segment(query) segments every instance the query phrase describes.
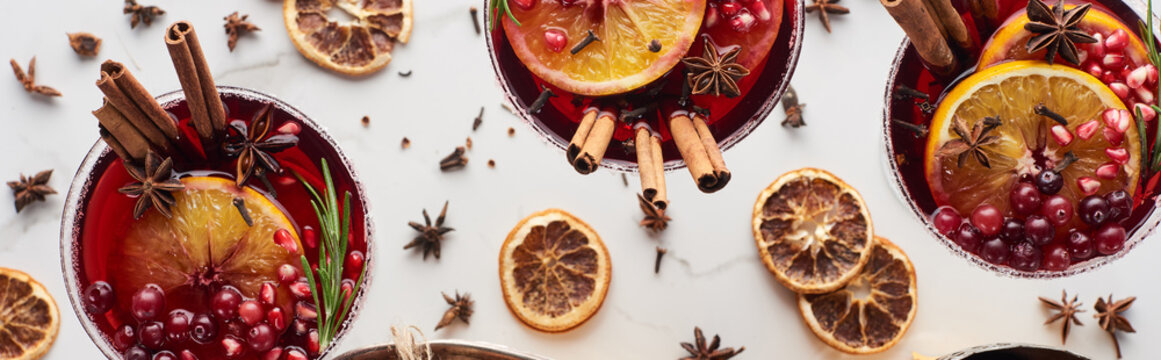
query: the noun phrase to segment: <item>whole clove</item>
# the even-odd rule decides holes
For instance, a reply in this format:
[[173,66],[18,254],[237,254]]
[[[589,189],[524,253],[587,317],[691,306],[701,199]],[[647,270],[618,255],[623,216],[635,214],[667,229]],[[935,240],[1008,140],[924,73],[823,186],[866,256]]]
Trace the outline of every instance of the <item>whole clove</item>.
[[464,156],[465,150],[464,146],[459,146],[450,154],[441,160],[439,164],[442,171],[447,171],[461,169],[467,164],[468,158]]
[[529,108],[529,113],[535,114],[540,112],[540,111],[547,103],[550,98],[557,96],[551,89],[545,86],[542,86],[542,92],[538,95],[537,99],[533,102]]
[[593,31],[589,30],[586,37],[574,46],[570,51],[571,54],[574,55],[578,53],[593,42],[596,41],[600,41],[599,37],[597,37]]
[[481,105],[479,112],[479,114],[474,118],[472,126],[472,131],[476,131],[482,123],[485,108]]
[[234,207],[235,207],[247,225],[251,227],[253,226],[253,221],[245,205],[245,200],[239,197],[235,197],[232,202]]
[[478,7],[472,6],[469,10],[475,32],[477,35],[481,35],[481,28],[479,23],[478,14]]

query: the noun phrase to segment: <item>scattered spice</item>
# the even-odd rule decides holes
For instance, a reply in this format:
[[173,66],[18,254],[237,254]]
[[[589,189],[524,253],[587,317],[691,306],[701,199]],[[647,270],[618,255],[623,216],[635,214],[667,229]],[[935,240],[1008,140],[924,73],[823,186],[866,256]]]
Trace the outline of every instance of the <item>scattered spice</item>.
[[457,289],[454,300],[445,293],[441,293],[444,299],[450,307],[443,315],[441,319],[434,329],[436,331],[451,324],[457,317],[466,324],[469,324],[469,320],[473,313],[474,301],[470,299],[470,294],[466,293],[461,296]]
[[666,229],[671,218],[666,215],[664,209],[659,208],[642,195],[638,193],[639,205],[645,216],[640,222],[640,225],[650,230],[654,233],[660,232]]
[[[551,89],[545,86],[542,86],[542,92],[538,95],[537,99],[533,102],[529,108],[529,113],[535,114],[540,112],[544,105],[546,105],[549,99],[557,96]],[[512,109],[507,109],[510,111]]]
[[990,168],[990,162],[982,147],[999,142],[999,136],[987,134],[1000,125],[1002,121],[997,117],[987,117],[975,123],[969,132],[963,119],[959,117],[954,117],[952,130],[959,138],[948,141],[937,151],[936,156],[943,157],[958,156],[957,165],[962,168],[969,155],[976,159],[983,167]]
[[490,168],[494,168],[495,166],[495,162],[493,159],[489,159],[487,163],[487,166]]
[[127,163],[125,167],[130,176],[138,182],[120,188],[118,191],[126,195],[138,197],[134,210],[134,219],[140,219],[150,207],[156,208],[158,212],[167,218],[171,217],[170,207],[176,202],[172,192],[184,189],[184,185],[172,174],[172,159],[167,157],[163,160],[155,153],[151,151],[146,156],[143,165]]
[[578,53],[593,42],[596,41],[600,41],[599,37],[591,30],[589,30],[586,37],[574,46],[570,51],[571,54],[574,55]]
[[223,18],[226,22],[224,25],[225,31],[228,36],[228,47],[231,52],[234,50],[239,36],[252,32],[261,30],[260,28],[247,20],[249,15],[241,15],[239,18],[239,14],[237,11]]
[[1046,49],[1044,60],[1052,64],[1057,54],[1070,63],[1080,65],[1079,52],[1076,43],[1096,43],[1097,39],[1082,30],[1078,26],[1091,8],[1091,4],[1085,3],[1066,11],[1063,7],[1063,0],[1058,0],[1051,9],[1042,0],[1029,0],[1026,8],[1029,22],[1024,25],[1024,29],[1035,34],[1026,44],[1026,49],[1029,54]]
[[475,6],[471,6],[469,10],[474,29],[476,34],[479,35],[481,34],[481,28],[479,23],[478,14],[478,10]]
[[680,360],[727,360],[743,352],[745,348],[741,347],[736,350],[732,348],[723,348],[719,349],[720,343],[720,338],[716,334],[708,345],[700,327],[695,327],[695,344],[685,343],[680,344],[690,355],[683,358]]
[[1077,296],[1074,296],[1070,301],[1067,297],[1066,291],[1062,291],[1062,296],[1059,302],[1039,296],[1039,300],[1044,304],[1057,312],[1048,319],[1044,324],[1047,325],[1055,322],[1059,320],[1063,320],[1062,331],[1061,335],[1062,339],[1062,344],[1065,344],[1072,325],[1082,326],[1083,325],[1076,316],[1077,313],[1085,312],[1079,308],[1084,304],[1077,302]]
[[472,140],[470,136],[466,138],[466,140],[465,145],[468,150],[472,149]]
[[622,112],[620,117],[620,121],[631,125],[634,121],[642,118],[651,111],[656,111],[657,103],[653,103],[646,106],[639,107],[632,110]]
[[924,125],[919,124],[915,124],[897,119],[892,119],[891,122],[913,132],[913,135],[917,138],[927,137],[928,132],[928,128]]
[[123,10],[123,14],[132,14],[131,19],[131,29],[134,29],[139,23],[143,23],[147,26],[151,25],[154,17],[165,14],[165,11],[155,6],[146,6],[138,5],[136,0],[125,0],[125,4]]
[[1048,117],[1056,122],[1061,125],[1068,126],[1068,121],[1064,117],[1054,112],[1042,103],[1040,103],[1033,107],[1033,112],[1038,115]]
[[1053,171],[1058,172],[1058,173],[1063,172],[1066,168],[1079,159],[1072,151],[1068,151],[1053,169]]
[[90,33],[84,32],[78,32],[76,33],[68,33],[69,40],[69,44],[78,55],[91,57],[96,56],[99,52],[102,40]]
[[629,182],[628,181],[627,176],[625,173],[621,173],[621,179],[623,183],[624,186],[627,187],[629,186]]
[[370,122],[370,120],[369,116],[364,115],[361,119],[361,123],[364,128],[370,127],[369,126]]
[[829,14],[834,14],[841,15],[850,13],[849,9],[843,6],[836,4],[841,0],[814,0],[814,4],[810,5],[805,8],[806,12],[810,13],[816,10],[819,10],[819,17],[827,32],[830,34],[831,30]]
[[1127,311],[1135,300],[1135,297],[1130,297],[1113,302],[1111,293],[1107,301],[1099,297],[1094,307],[1097,313],[1093,317],[1098,319],[1099,326],[1107,332],[1112,337],[1118,359],[1122,357],[1118,340],[1116,336],[1116,331],[1122,331],[1131,333],[1135,333],[1135,331],[1127,319],[1120,315],[1121,312]]
[[410,147],[411,141],[406,137],[404,137],[401,142],[401,148],[406,149]]
[[806,125],[802,115],[802,110],[805,106],[805,104],[801,104],[794,88],[788,85],[786,91],[781,100],[781,101],[786,117],[781,124],[784,127],[798,128]]
[[652,39],[648,45],[647,49],[651,52],[652,52],[656,53],[660,51],[662,47],[660,41],[656,39]]
[[24,87],[26,92],[49,96],[61,96],[62,94],[54,88],[36,84],[35,79],[35,71],[36,59],[34,56],[29,63],[29,69],[27,75],[14,58],[9,60],[16,78]]
[[244,221],[249,227],[253,227],[253,221],[249,213],[249,212],[245,206],[245,202],[243,198],[239,197],[235,197],[232,201],[233,206],[235,207]]
[[464,156],[465,150],[464,146],[459,146],[450,154],[441,160],[439,164],[442,171],[456,170],[464,167],[468,163],[468,158]]
[[31,177],[20,175],[19,180],[7,182],[13,193],[16,212],[18,213],[28,205],[36,201],[45,201],[45,195],[56,194],[56,191],[47,184],[51,177],[53,169],[41,171]]
[[279,152],[295,146],[299,140],[296,135],[288,134],[279,134],[267,137],[273,121],[273,105],[266,104],[255,116],[249,125],[241,120],[233,120],[229,125],[237,132],[228,137],[222,146],[227,156],[237,157],[236,174],[236,183],[238,187],[243,186],[255,172],[261,175],[268,171],[281,174],[282,169],[277,160],[269,154]]
[[399,71],[398,74],[399,76],[404,77],[410,77],[412,74],[412,70],[408,69],[410,70],[404,71]]
[[901,84],[896,86],[895,92],[892,94],[893,99],[898,100],[911,99],[918,108],[925,114],[930,115],[935,111],[936,107],[930,103],[930,98],[928,94],[905,85]]
[[748,75],[750,71],[735,61],[741,51],[741,46],[732,47],[725,55],[719,54],[717,46],[708,35],[704,40],[704,49],[701,57],[688,57],[681,59],[689,71],[688,80],[691,90],[691,94],[698,95],[711,93],[715,96],[722,96],[733,97],[741,95],[736,80]]
[[659,273],[661,261],[663,257],[667,252],[667,249],[666,249],[659,246],[657,247],[656,248],[656,256],[654,269],[655,271],[655,275]]
[[515,129],[511,127],[509,127],[507,131],[508,136],[510,136],[511,137],[515,135]]
[[501,103],[501,107],[505,110],[512,114],[515,114],[515,112],[512,108],[511,106],[506,103]]
[[433,253],[436,259],[440,259],[441,243],[445,234],[455,229],[443,226],[445,219],[448,206],[448,202],[445,202],[444,206],[435,223],[433,224],[425,208],[423,211],[424,220],[426,225],[422,225],[416,222],[409,222],[409,226],[420,233],[409,243],[402,248],[406,250],[417,246],[423,249],[425,261],[429,253]]
[[485,108],[482,105],[480,108],[479,114],[473,119],[472,128],[473,131],[476,131],[482,123]]

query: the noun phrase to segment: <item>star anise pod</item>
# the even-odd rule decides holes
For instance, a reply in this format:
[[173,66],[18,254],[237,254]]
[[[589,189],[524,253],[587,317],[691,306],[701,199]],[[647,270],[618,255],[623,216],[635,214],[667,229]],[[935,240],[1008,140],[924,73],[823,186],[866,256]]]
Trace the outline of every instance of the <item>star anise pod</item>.
[[443,240],[443,235],[455,229],[443,226],[447,212],[448,202],[445,202],[442,211],[433,224],[426,210],[422,210],[426,225],[422,225],[416,222],[409,222],[409,226],[420,233],[409,243],[402,248],[405,250],[418,246],[422,246],[425,261],[429,253],[433,253],[436,259],[440,258],[441,241]]
[[724,55],[719,54],[717,45],[707,35],[704,39],[704,50],[701,57],[688,57],[681,59],[689,70],[688,79],[692,94],[698,95],[703,94],[712,94],[716,96],[724,95],[728,97],[733,97],[741,95],[736,80],[749,74],[749,70],[735,61],[741,50],[740,46],[733,47]]
[[999,136],[987,134],[1002,123],[998,117],[987,117],[975,123],[969,131],[962,118],[956,117],[953,121],[952,131],[960,138],[948,141],[937,151],[936,156],[943,157],[958,156],[958,166],[962,168],[965,164],[966,159],[970,156],[977,160],[983,167],[990,168],[990,162],[982,147],[993,144],[999,141]]
[[232,51],[234,50],[238,37],[245,33],[262,30],[260,28],[247,20],[248,15],[243,15],[239,16],[239,13],[236,11],[224,18],[226,22],[224,26],[226,34],[228,35],[228,48]]
[[263,174],[267,171],[281,173],[281,167],[276,159],[270,154],[279,152],[295,146],[299,140],[297,136],[288,134],[280,134],[266,137],[272,124],[274,111],[271,104],[267,104],[255,116],[249,125],[240,120],[231,121],[230,126],[234,128],[237,134],[227,139],[223,146],[225,154],[238,157],[236,167],[236,183],[240,188],[254,173]]
[[1058,0],[1051,9],[1042,0],[1029,0],[1026,10],[1029,22],[1025,24],[1024,29],[1035,34],[1026,44],[1026,50],[1030,53],[1046,49],[1045,60],[1051,64],[1058,53],[1066,61],[1079,65],[1078,50],[1075,43],[1096,43],[1097,39],[1077,27],[1092,6],[1088,2],[1065,11],[1063,0]]
[[156,208],[158,212],[168,218],[171,217],[170,207],[176,202],[171,192],[185,189],[184,185],[174,177],[172,170],[172,159],[168,157],[163,160],[151,150],[145,158],[143,166],[136,164],[126,163],[126,171],[138,182],[121,187],[118,191],[124,194],[138,197],[133,212],[135,220],[141,218],[150,207]]
[[671,218],[666,215],[664,210],[659,208],[642,195],[638,193],[639,205],[645,216],[645,218],[640,221],[640,225],[649,229],[655,233],[665,230]]
[[457,290],[454,300],[445,293],[441,293],[446,302],[451,306],[444,314],[435,328],[436,331],[451,324],[457,317],[467,324],[474,311],[473,309],[474,301],[470,299],[470,294],[466,293],[461,296]]
[[42,171],[31,177],[28,177],[21,174],[18,181],[9,181],[7,184],[13,192],[16,212],[18,213],[25,207],[35,201],[44,201],[46,195],[53,194],[57,192],[47,184],[51,177],[53,169]]
[[34,56],[29,63],[29,69],[26,74],[15,59],[10,59],[10,63],[16,78],[23,86],[28,93],[34,93],[49,96],[61,96],[62,94],[57,90],[51,87],[36,84],[35,79],[36,59]]
[[1062,344],[1065,344],[1072,325],[1082,326],[1083,325],[1076,316],[1077,313],[1086,311],[1079,309],[1083,304],[1077,301],[1076,295],[1070,301],[1067,297],[1067,293],[1062,290],[1062,297],[1059,302],[1043,297],[1039,297],[1040,301],[1057,312],[1044,323],[1046,325],[1053,323],[1059,320],[1063,320],[1062,331]]
[[732,348],[725,348],[719,349],[720,343],[720,338],[716,334],[708,345],[700,327],[695,327],[695,336],[696,344],[684,343],[680,345],[691,355],[682,358],[681,360],[724,360],[729,359],[743,352],[745,348],[741,347],[736,350]]
[[71,46],[78,55],[91,57],[96,56],[99,52],[102,40],[91,33],[83,32],[78,32],[76,33],[68,33],[70,48]]
[[1121,312],[1127,311],[1135,300],[1135,297],[1130,297],[1113,302],[1111,293],[1107,301],[1099,297],[1094,307],[1097,313],[1093,317],[1098,319],[1099,325],[1104,330],[1109,333],[1113,340],[1116,351],[1117,359],[1121,358],[1121,353],[1118,340],[1116,336],[1116,331],[1122,331],[1131,333],[1135,333],[1135,331],[1127,319],[1120,315]]
[[809,13],[818,10],[820,19],[829,34],[831,31],[829,14],[846,14],[851,13],[849,9],[843,6],[837,4],[840,0],[814,0],[814,4],[805,7],[806,12]]
[[143,22],[146,26],[151,25],[154,17],[165,14],[165,11],[155,6],[146,6],[138,5],[136,0],[125,0],[125,4],[123,10],[123,14],[132,14],[131,19],[131,29],[136,27],[139,23]]

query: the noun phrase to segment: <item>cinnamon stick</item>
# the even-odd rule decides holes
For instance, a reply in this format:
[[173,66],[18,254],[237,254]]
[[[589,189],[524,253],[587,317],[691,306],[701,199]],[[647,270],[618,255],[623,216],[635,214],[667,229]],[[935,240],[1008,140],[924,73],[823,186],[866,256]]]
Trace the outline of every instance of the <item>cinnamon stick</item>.
[[586,108],[583,118],[574,134],[566,151],[566,155],[570,164],[574,164],[584,145],[584,142],[592,128],[595,122],[598,111],[595,107]]
[[657,194],[657,175],[654,171],[655,166],[651,147],[652,143],[652,134],[647,125],[639,124],[636,129],[635,140],[635,147],[637,158],[638,171],[640,179],[643,197],[648,201],[652,202]]
[[[149,144],[163,153],[171,153],[173,149],[173,143],[177,141],[177,130],[171,119],[161,110],[162,118],[155,120],[146,111],[155,105],[160,108],[153,99],[122,65],[110,60],[102,64],[100,79],[95,83],[106,96],[106,106],[113,106],[123,119],[147,139]],[[157,124],[168,124],[172,129],[172,138]],[[142,99],[145,103],[139,103],[137,99]],[[114,126],[106,125],[111,130]]]
[[[113,142],[106,141],[112,146],[124,148],[126,157],[122,157],[124,160],[133,161],[144,159],[151,147],[150,142],[123,114],[106,99],[103,105],[98,109],[93,111],[93,115],[98,119],[101,128],[117,141],[115,146]],[[118,153],[119,157],[123,154]]]
[[699,113],[694,115],[693,120],[693,124],[705,149],[717,180],[711,188],[707,189],[703,189],[703,191],[714,192],[719,190],[725,187],[731,178],[731,174],[726,166],[720,149],[715,138],[709,129],[702,115]]
[[191,120],[206,149],[214,148],[226,130],[226,117],[225,110],[209,69],[193,26],[188,21],[180,21],[170,25],[166,32],[165,41],[187,101],[191,116]]
[[607,112],[600,112],[585,140],[580,153],[575,160],[574,167],[580,174],[588,174],[596,171],[606,151],[614,132],[616,123],[614,114]]
[[924,0],[880,0],[881,3],[904,31],[920,56],[933,72],[943,75],[950,75],[956,67],[956,59],[942,33],[942,26],[931,12]]
[[657,193],[652,200],[655,206],[662,210],[666,210],[668,203],[666,185],[664,170],[664,158],[661,149],[661,141],[657,134],[649,137],[650,143],[650,149],[652,154],[653,170],[656,183],[656,187]]
[[993,32],[998,24],[998,10],[996,0],[967,0],[967,6],[971,15],[977,31],[981,35],[981,39],[985,37]]
[[950,0],[925,0],[936,22],[941,25],[945,38],[949,39],[962,49],[972,49],[972,39],[968,32],[965,24],[957,11],[952,5]]
[[98,125],[100,137],[106,142],[110,149],[122,159],[127,161],[131,161],[135,160],[125,147],[114,137],[102,126]]
[[679,110],[671,115],[669,121],[669,129],[674,141],[686,164],[688,169],[698,186],[703,192],[707,192],[716,184],[718,180],[708,154],[687,112]]

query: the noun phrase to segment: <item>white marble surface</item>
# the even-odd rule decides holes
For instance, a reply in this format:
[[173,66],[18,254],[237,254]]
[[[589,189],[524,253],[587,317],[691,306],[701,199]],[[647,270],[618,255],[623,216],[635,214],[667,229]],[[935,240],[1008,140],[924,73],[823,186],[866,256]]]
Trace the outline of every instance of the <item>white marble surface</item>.
[[[818,341],[802,323],[792,293],[779,286],[759,261],[748,225],[754,196],[780,173],[807,165],[831,170],[859,189],[869,204],[877,232],[902,246],[918,269],[920,309],[910,332],[894,349],[868,359],[907,359],[911,353],[940,354],[975,345],[1004,341],[1059,345],[1059,327],[1041,325],[1047,314],[1035,297],[1058,296],[1062,288],[1080,294],[1089,311],[1081,315],[1085,326],[1074,329],[1067,348],[1097,359],[1113,358],[1111,343],[1092,318],[1091,306],[1098,295],[1139,296],[1128,316],[1139,333],[1120,336],[1127,359],[1156,358],[1153,341],[1161,336],[1161,287],[1156,286],[1161,243],[1151,238],[1123,259],[1097,271],[1067,279],[1044,281],[1001,278],[970,265],[930,237],[890,190],[882,167],[879,135],[884,81],[902,33],[876,1],[849,1],[853,15],[833,17],[834,34],[827,34],[813,16],[808,17],[806,39],[794,83],[805,104],[808,126],[794,131],[779,127],[777,114],[725,156],[735,174],[731,185],[716,195],[701,195],[684,172],[669,175],[674,223],[656,238],[639,229],[634,187],[622,186],[620,176],[604,171],[581,177],[566,165],[559,151],[548,146],[499,106],[501,95],[488,62],[483,39],[472,31],[466,9],[481,2],[464,0],[415,1],[415,29],[410,44],[398,47],[394,62],[382,73],[362,79],[345,78],[322,70],[298,55],[285,33],[279,1],[148,1],[168,11],[153,25],[131,30],[117,0],[48,2],[4,0],[0,15],[0,59],[38,57],[38,81],[63,91],[63,98],[49,99],[28,95],[10,75],[0,73],[0,152],[0,178],[8,180],[43,169],[55,169],[51,184],[63,193],[87,149],[96,139],[96,121],[90,114],[102,97],[94,85],[101,60],[110,58],[125,62],[153,94],[179,87],[161,38],[165,24],[190,19],[198,30],[218,83],[252,88],[279,96],[328,127],[354,162],[367,185],[377,230],[375,279],[367,302],[342,350],[387,341],[390,324],[415,324],[430,330],[446,308],[438,293],[467,290],[477,301],[471,326],[458,324],[427,336],[493,342],[560,359],[620,359],[675,358],[684,354],[678,343],[691,340],[694,325],[722,335],[724,346],[747,346],[743,358],[814,359],[848,358]],[[567,209],[592,224],[609,246],[615,274],[603,309],[584,326],[564,334],[543,334],[527,328],[509,314],[500,295],[495,254],[508,231],[522,216],[551,206]],[[59,265],[58,230],[64,195],[55,195],[17,215],[8,204],[12,196],[4,189],[0,201],[0,266],[25,270],[46,284],[62,309],[62,330],[48,359],[91,359],[100,357],[69,307]],[[423,261],[419,254],[401,249],[414,233],[405,223],[451,199],[448,224],[458,229],[445,240],[442,259]],[[221,18],[237,9],[265,30],[240,39],[236,52],[227,52]],[[98,59],[79,59],[67,45],[66,32],[91,31],[106,41]],[[464,171],[440,173],[435,162],[470,135],[476,144]],[[658,276],[652,272],[655,245],[671,249]],[[470,132],[470,123],[480,105],[488,109],[479,131]],[[413,140],[410,150],[398,148],[404,135]],[[367,129],[358,120],[365,114],[373,119]],[[483,166],[490,157],[498,162],[495,170]],[[506,136],[507,127],[516,127],[516,137]],[[395,73],[413,69],[410,79]]]

